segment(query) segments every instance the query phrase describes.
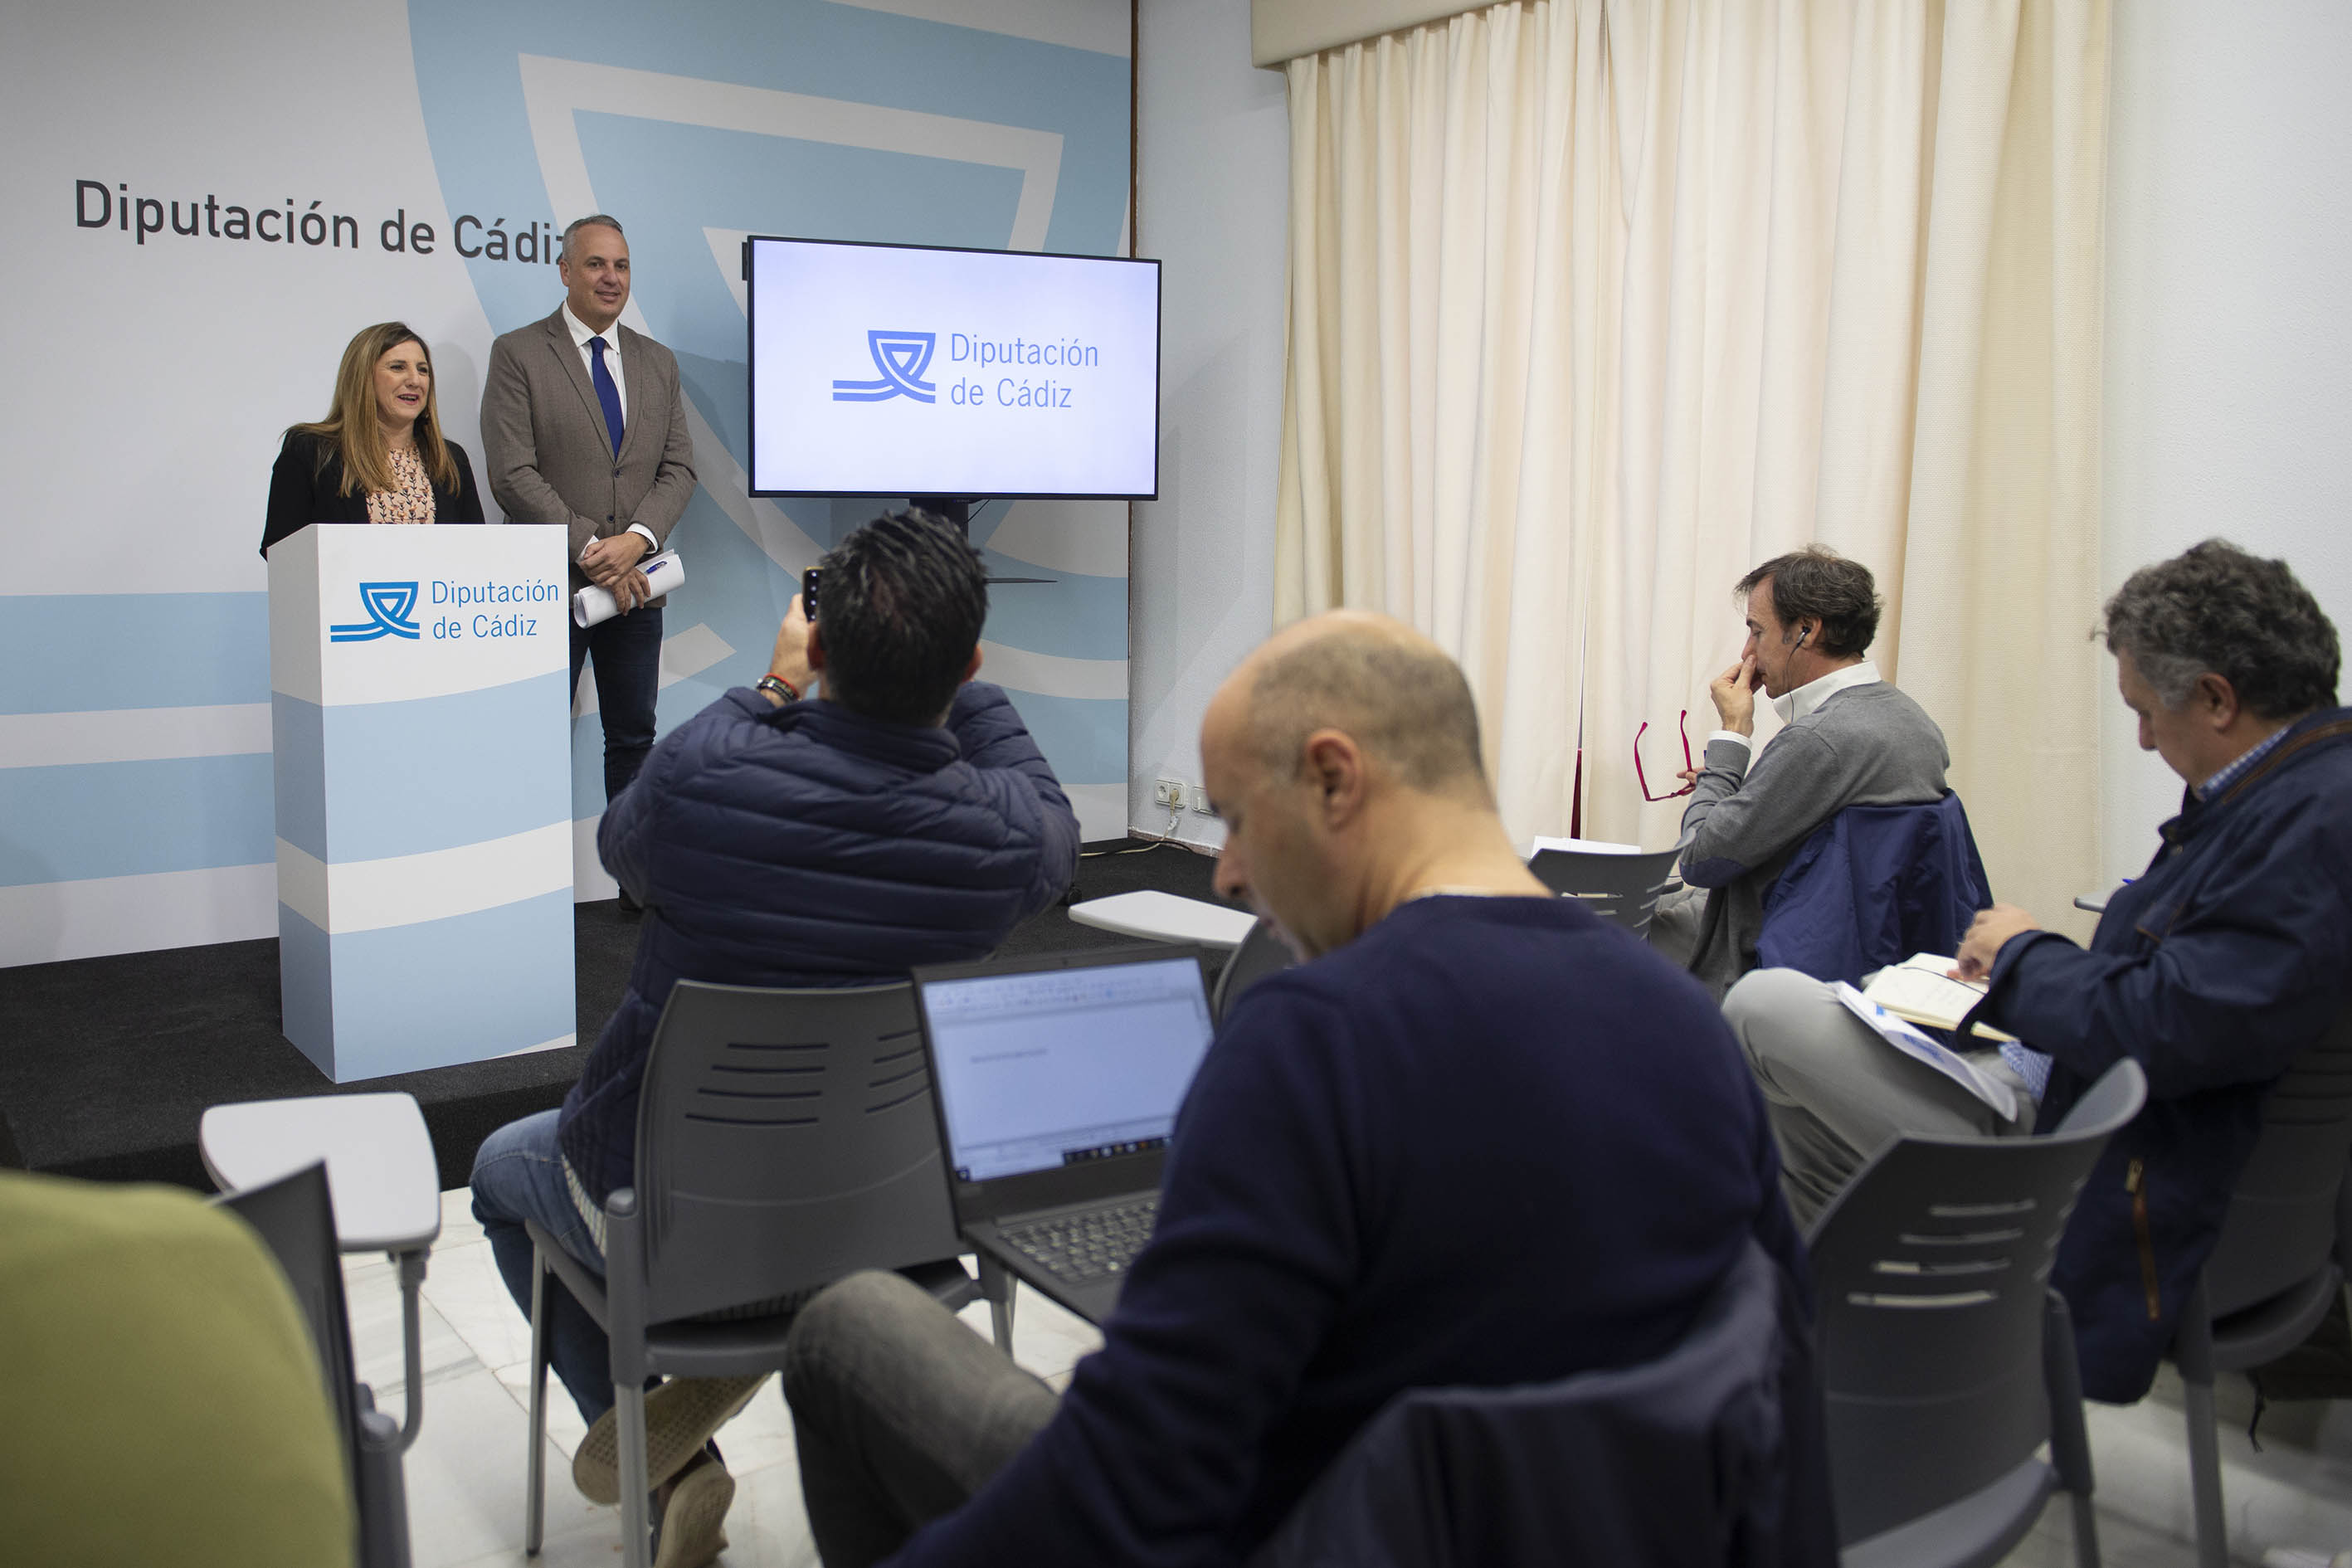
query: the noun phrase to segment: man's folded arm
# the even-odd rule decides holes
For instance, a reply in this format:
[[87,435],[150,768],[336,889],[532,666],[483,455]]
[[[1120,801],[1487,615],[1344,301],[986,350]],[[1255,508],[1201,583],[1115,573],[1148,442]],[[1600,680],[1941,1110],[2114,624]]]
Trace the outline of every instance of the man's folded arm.
[[1139,1260],[1099,1354],[1080,1363],[1058,1415],[966,1508],[917,1534],[895,1563],[908,1568],[950,1565],[1095,1568],[1103,1563],[1176,1566],[1225,1559],[1219,1547],[1259,1479],[1256,1461],[1270,1428],[1292,1405],[1303,1372],[1325,1341],[1356,1264],[1352,1215],[1329,1110],[1304,1110],[1330,1093],[1297,1059],[1340,1042],[1307,1040],[1321,1004],[1288,994],[1255,997],[1244,1021],[1213,1049],[1184,1108],[1152,1246]]
[[2254,872],[2213,908],[2173,927],[2152,950],[2137,955],[2086,952],[2054,931],[2027,931],[2002,945],[1980,1015],[2089,1079],[2126,1056],[2137,1060],[2148,1076],[2151,1097],[2162,1099],[2275,1078],[2325,1030],[2343,1004],[2346,971],[2352,959],[2341,900],[2310,879],[2302,885],[2259,887],[2265,868]]
[[949,715],[948,727],[956,737],[965,761],[978,770],[1010,773],[1036,801],[1043,851],[1039,873],[1026,913],[1034,913],[1059,897],[1075,874],[1079,841],[1079,827],[1065,790],[1001,687],[975,679],[961,686]]
[[1711,741],[1692,804],[1685,810],[1681,876],[1691,886],[1708,888],[1726,886],[1802,839],[1825,816],[1822,786],[1835,761],[1827,745],[1806,730],[1783,731],[1750,764],[1745,749],[1728,742]]

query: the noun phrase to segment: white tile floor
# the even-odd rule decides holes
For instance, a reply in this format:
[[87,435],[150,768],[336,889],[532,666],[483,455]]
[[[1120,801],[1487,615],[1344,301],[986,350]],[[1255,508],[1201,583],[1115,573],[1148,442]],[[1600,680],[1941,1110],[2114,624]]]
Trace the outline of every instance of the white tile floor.
[[[507,1295],[463,1191],[444,1194],[444,1226],[423,1290],[424,1426],[405,1466],[415,1568],[481,1568],[533,1562],[521,1553],[529,1361],[528,1326]],[[2223,1452],[2234,1553],[2245,1563],[2262,1563],[2267,1552],[2301,1548],[2326,1555],[2352,1549],[2352,1403],[2273,1406],[2263,1421],[2264,1451],[2254,1453],[2243,1433],[2247,1394],[2242,1384],[2222,1390]],[[2190,1568],[2185,1450],[2176,1383],[2133,1408],[2091,1407],[2104,1561],[2114,1568]],[[817,1563],[802,1505],[789,1414],[771,1384],[720,1436],[738,1487],[722,1564],[812,1568]],[[551,1568],[607,1568],[618,1559],[618,1510],[588,1505],[569,1484],[569,1457],[583,1428],[569,1400],[551,1378],[547,1545],[536,1562]],[[389,1262],[373,1256],[346,1260],[349,1303],[360,1376],[373,1385],[379,1405],[398,1416],[404,1396],[398,1288]],[[1058,1385],[1099,1340],[1089,1326],[1025,1289],[1016,1309],[1015,1359]],[[2072,1568],[2071,1531],[2063,1504],[2048,1512],[2006,1568]],[[978,1332],[987,1333],[986,1307],[976,1304],[964,1314]]]

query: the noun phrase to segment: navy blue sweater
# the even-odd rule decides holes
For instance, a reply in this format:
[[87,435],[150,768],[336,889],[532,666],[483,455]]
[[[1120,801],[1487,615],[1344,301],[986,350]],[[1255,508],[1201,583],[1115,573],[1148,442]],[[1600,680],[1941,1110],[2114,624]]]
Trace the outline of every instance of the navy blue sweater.
[[1080,1363],[1058,1415],[977,1499],[919,1533],[896,1561],[908,1565],[1234,1563],[1258,1545],[1350,1436],[1398,1391],[1414,1385],[1502,1385],[1650,1360],[1671,1348],[1753,1234],[1801,1280],[1801,1249],[1778,1193],[1778,1163],[1757,1089],[1717,1010],[1701,987],[1637,941],[1566,900],[1444,897],[1409,901],[1346,948],[1254,986],[1222,1028],[1190,1090],[1171,1140],[1157,1233],[1137,1262],[1099,1352]]
[[761,986],[835,985],[902,980],[912,965],[982,958],[1017,922],[1056,899],[1075,870],[1078,826],[1055,776],[1001,689],[976,680],[961,688],[944,728],[881,722],[821,699],[774,707],[751,689],[734,689],[660,741],[632,786],[607,806],[597,840],[604,867],[646,907],[628,988],[564,1101],[558,1128],[562,1152],[595,1203],[631,1181],[640,1084],[655,1026],[677,978]]
[[2316,1042],[2352,994],[2352,710],[2334,709],[2301,720],[2272,753],[2212,800],[2186,799],[2145,874],[2112,897],[2087,952],[2055,932],[2028,932],[2003,944],[1979,1013],[2055,1058],[2038,1126],[2053,1129],[2105,1068],[2128,1056],[2147,1073],[2149,1102],[2111,1142],[2087,1182],[2059,1248],[2052,1279],[2070,1301],[2085,1393],[2123,1404],[2144,1395],[2174,1331],[2179,1308],[2210,1253],[2232,1189],[2260,1132],[2263,1098],[2296,1057]]

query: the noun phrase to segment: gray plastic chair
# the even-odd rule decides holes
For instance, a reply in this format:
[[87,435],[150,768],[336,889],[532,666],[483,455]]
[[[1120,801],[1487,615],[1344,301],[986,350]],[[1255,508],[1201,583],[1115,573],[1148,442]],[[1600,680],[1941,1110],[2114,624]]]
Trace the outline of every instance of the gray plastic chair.
[[1675,868],[1682,851],[1677,847],[1641,855],[1540,849],[1528,860],[1529,870],[1559,895],[1576,899],[1594,913],[1640,936],[1647,931],[1659,896],[1675,884]]
[[1220,1026],[1239,996],[1259,980],[1294,965],[1297,959],[1271,920],[1261,916],[1227,959],[1215,983],[1211,1000],[1212,1022]]
[[[616,1397],[625,1563],[644,1568],[649,1553],[644,1384],[649,1374],[699,1378],[743,1376],[777,1370],[794,1312],[806,1293],[861,1268],[900,1269],[955,1310],[981,1293],[962,1267],[910,985],[782,991],[681,981],[675,984],[650,1046],[638,1111],[635,1184],[607,1198],[604,1278],[582,1268],[536,1224],[526,1224],[536,1251],[526,1552],[542,1543],[548,1279],[557,1278],[607,1333]],[[998,1301],[999,1344],[1009,1344],[1009,1301]]]
[[400,1428],[389,1416],[375,1410],[372,1390],[355,1377],[339,1246],[325,1166],[322,1162],[268,1184],[223,1194],[212,1201],[236,1214],[263,1238],[285,1275],[309,1323],[350,1467],[359,1533],[357,1560],[362,1568],[405,1568],[411,1563]]
[[2261,1136],[2234,1189],[2213,1253],[2182,1309],[2170,1355],[2181,1373],[2200,1568],[2226,1568],[2228,1551],[2213,1399],[2214,1374],[2258,1366],[2300,1345],[2326,1315],[2352,1257],[2352,1009],[2346,1010],[2323,1039],[2294,1063],[2264,1101]]
[[[2043,1137],[1902,1139],[1880,1152],[1822,1213],[1808,1240],[1815,1269],[1832,1479],[1845,1568],[1976,1568],[1999,1562],[2032,1526],[2053,1489],[2070,1493],[2080,1568],[2095,1568],[2099,1559],[2092,1505],[2093,1478],[2073,1332],[2063,1300],[2045,1284],[2053,1256],[2080,1190],[2109,1138],[2141,1109],[2147,1086],[2139,1067],[2126,1059],[2105,1072],[2056,1131]],[[2035,1456],[2047,1439],[2051,1460]]]

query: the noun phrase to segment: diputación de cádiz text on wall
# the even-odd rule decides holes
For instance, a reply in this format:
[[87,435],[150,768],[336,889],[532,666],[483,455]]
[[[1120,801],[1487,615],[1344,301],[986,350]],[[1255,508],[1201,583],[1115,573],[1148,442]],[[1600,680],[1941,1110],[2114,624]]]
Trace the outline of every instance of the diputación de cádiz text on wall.
[[[75,181],[74,211],[76,227],[135,236],[135,244],[145,247],[151,235],[357,250],[362,247],[363,223],[351,215],[321,211],[323,200],[312,200],[305,208],[289,196],[279,205],[223,204],[214,193],[184,200],[131,195],[124,182],[110,189],[103,182],[83,179]],[[555,262],[561,245],[560,231],[534,218],[509,233],[503,216],[486,222],[471,213],[457,216],[446,243],[462,258],[536,264]],[[430,223],[409,220],[404,207],[373,226],[374,238],[383,251],[430,256],[443,241]]]

